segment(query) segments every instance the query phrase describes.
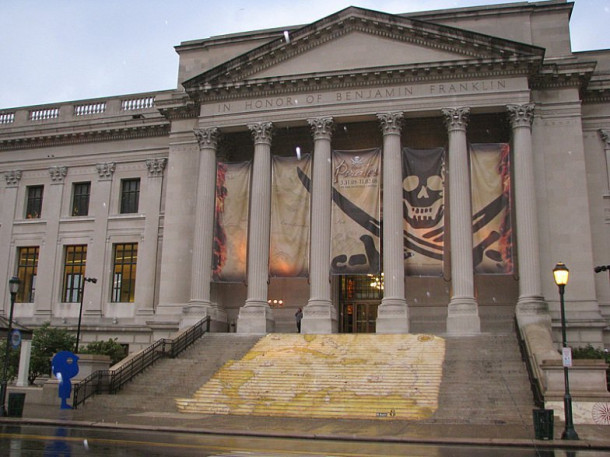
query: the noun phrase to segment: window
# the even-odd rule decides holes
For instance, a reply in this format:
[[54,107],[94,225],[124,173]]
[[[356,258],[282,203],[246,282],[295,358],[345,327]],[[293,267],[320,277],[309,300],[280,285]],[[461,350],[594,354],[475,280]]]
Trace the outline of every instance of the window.
[[77,303],[81,302],[82,282],[85,273],[87,250],[87,245],[74,245],[65,247],[64,267],[63,276],[63,293],[62,291],[63,302],[70,303]]
[[137,253],[138,243],[129,243],[125,244],[114,244],[113,267],[113,281],[111,302],[134,302],[136,274]]
[[27,189],[26,217],[28,219],[35,219],[41,217],[42,204],[43,194],[43,186],[28,186]]
[[137,213],[138,209],[140,186],[140,178],[134,179],[126,179],[121,181],[121,201],[120,212],[121,214],[132,213]]
[[39,247],[20,247],[18,250],[18,268],[17,275],[21,282],[20,288],[16,297],[16,302],[25,303],[34,303],[38,259],[39,257]]
[[91,184],[90,182],[83,182],[81,183],[74,183],[73,186],[72,211],[71,216],[88,216],[90,194]]

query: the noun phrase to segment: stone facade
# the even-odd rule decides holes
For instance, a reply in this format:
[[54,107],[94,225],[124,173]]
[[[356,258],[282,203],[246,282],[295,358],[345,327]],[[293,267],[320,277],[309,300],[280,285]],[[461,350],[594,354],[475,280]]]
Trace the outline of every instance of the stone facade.
[[[466,336],[495,329],[496,323],[516,315],[522,327],[532,324],[548,327],[559,341],[559,296],[551,274],[556,261],[564,261],[572,272],[566,291],[569,343],[610,346],[610,287],[607,275],[594,273],[594,267],[610,263],[610,138],[609,51],[571,52],[569,30],[570,2],[544,1],[399,15],[393,15],[351,7],[303,26],[214,37],[180,44],[179,88],[168,91],[0,110],[0,244],[0,278],[29,275],[28,294],[21,295],[14,312],[18,322],[31,327],[47,322],[75,330],[80,308],[83,316],[83,342],[117,337],[133,351],[210,315],[215,330],[249,333],[294,332],[294,310],[304,307],[303,333],[343,332],[339,277],[330,275],[331,199],[329,157],[332,149],[383,148],[383,244],[384,298],[379,302],[378,333],[426,332]],[[399,158],[401,147],[423,148],[440,144],[447,148],[447,237],[442,277],[406,277],[403,263],[402,192]],[[474,275],[468,144],[510,142],[513,185],[514,275]],[[268,274],[271,177],[270,158],[292,155],[296,146],[313,155],[309,278],[275,278]],[[212,246],[215,200],[215,166],[217,161],[252,160],[247,277],[243,283],[212,283]],[[75,269],[72,252],[86,250],[86,276],[98,281],[79,288],[85,265]],[[77,193],[87,190],[88,211],[77,212]],[[8,281],[0,281],[0,295],[8,305]],[[40,213],[28,212],[36,203],[36,191],[42,192]],[[28,264],[34,256],[38,265],[33,284]]]

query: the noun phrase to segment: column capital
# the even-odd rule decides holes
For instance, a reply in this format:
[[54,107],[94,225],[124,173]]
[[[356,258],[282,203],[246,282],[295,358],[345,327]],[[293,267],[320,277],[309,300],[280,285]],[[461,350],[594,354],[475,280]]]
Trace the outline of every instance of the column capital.
[[610,149],[610,130],[599,129],[598,131],[602,140],[604,143],[604,149]]
[[220,138],[220,132],[218,128],[212,127],[213,128],[199,129],[194,129],[193,131],[197,139],[200,149],[209,148],[216,149]]
[[20,170],[10,170],[5,172],[4,171],[4,175],[6,182],[7,187],[17,187],[19,184],[20,180],[22,176],[22,171]]
[[162,177],[165,168],[167,163],[167,158],[156,158],[154,159],[147,159],[145,163],[148,169],[148,174],[150,178],[157,177]]
[[271,141],[273,126],[272,122],[261,122],[248,125],[253,137],[255,144],[263,144],[270,145]]
[[524,127],[530,128],[532,124],[534,115],[534,103],[529,103],[521,105],[514,104],[510,104],[506,106],[509,113],[510,119],[511,124],[513,128]]
[[465,131],[469,120],[470,108],[468,107],[460,107],[456,108],[443,108],[442,112],[445,117],[445,123],[448,131],[457,131],[455,130]]
[[99,180],[108,180],[112,179],[113,174],[115,170],[116,164],[115,162],[108,162],[106,163],[102,163],[96,164],[96,168],[98,172]]
[[58,184],[63,183],[66,175],[67,175],[67,167],[63,166],[53,166],[48,169],[52,182]]
[[334,127],[333,117],[322,117],[320,118],[313,118],[307,119],[312,131],[315,140],[320,139],[326,139],[330,141]]
[[402,127],[403,119],[403,112],[390,112],[388,113],[378,113],[377,117],[381,124],[383,135],[400,135]]

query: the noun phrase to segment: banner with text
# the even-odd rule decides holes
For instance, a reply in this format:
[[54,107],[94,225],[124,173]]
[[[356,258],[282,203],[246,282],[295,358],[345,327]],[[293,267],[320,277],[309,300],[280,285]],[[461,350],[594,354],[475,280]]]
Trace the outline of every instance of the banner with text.
[[249,190],[250,186],[251,162],[241,163],[218,163],[217,168],[216,195],[213,257],[213,282],[242,282],[246,280]]
[[440,276],[443,272],[445,193],[445,150],[441,147],[429,149],[421,149],[403,148],[402,152],[403,172],[403,201],[405,252],[405,274],[412,276]]
[[302,184],[301,175],[311,178],[311,156],[307,154],[300,160],[295,157],[287,157],[273,156],[272,167],[271,233],[270,240],[270,275],[276,277],[306,277],[308,273],[309,233],[310,225],[310,194],[307,188]]
[[504,143],[470,144],[472,193],[473,227],[473,254],[475,273],[482,274],[511,274],[513,270],[512,241],[512,231],[510,211],[511,202],[510,153],[509,145]]
[[374,149],[332,152],[332,192],[331,269],[331,274],[376,274],[380,272],[380,190],[381,168],[381,149]]

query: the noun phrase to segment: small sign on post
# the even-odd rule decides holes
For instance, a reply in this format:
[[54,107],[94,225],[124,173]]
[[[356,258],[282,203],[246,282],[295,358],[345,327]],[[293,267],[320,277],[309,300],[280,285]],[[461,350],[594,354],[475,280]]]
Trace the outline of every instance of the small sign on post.
[[568,367],[566,368],[572,367],[572,351],[570,347],[565,347],[561,349],[563,350],[562,351],[563,367]]

